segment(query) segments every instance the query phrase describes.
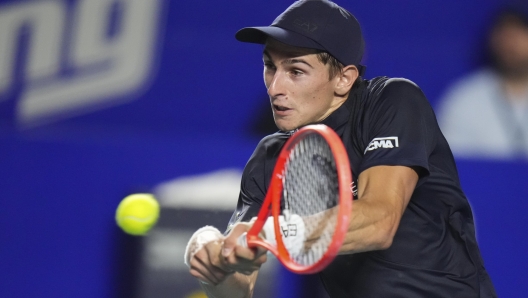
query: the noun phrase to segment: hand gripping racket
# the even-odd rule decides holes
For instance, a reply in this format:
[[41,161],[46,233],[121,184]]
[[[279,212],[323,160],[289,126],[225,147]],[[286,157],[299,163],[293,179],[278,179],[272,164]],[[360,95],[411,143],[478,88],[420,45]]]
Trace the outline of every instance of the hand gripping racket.
[[322,124],[305,126],[292,135],[285,144],[279,155],[264,202],[254,223],[248,232],[239,238],[239,243],[250,247],[261,246],[273,253],[285,267],[296,273],[309,274],[321,271],[335,258],[343,242],[352,211],[352,197],[351,184],[352,178],[348,156],[340,138],[332,129]]

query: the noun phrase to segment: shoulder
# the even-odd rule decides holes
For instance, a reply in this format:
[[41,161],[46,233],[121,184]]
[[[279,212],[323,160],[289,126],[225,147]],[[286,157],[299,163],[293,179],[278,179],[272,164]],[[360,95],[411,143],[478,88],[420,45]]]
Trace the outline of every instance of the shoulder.
[[289,137],[289,134],[281,132],[277,132],[261,139],[244,168],[241,184],[241,193],[247,201],[262,201],[267,189],[267,184],[279,152],[285,142]]
[[417,84],[410,80],[405,78],[377,77],[368,81],[367,88],[367,104],[372,108],[389,107],[400,106],[400,105],[412,107],[420,106],[429,108],[430,105],[425,95]]
[[256,148],[256,150],[262,150],[267,151],[272,148],[277,147],[282,147],[285,141],[289,138],[291,134],[287,132],[282,132],[280,131],[266,136],[260,140]]
[[246,169],[249,170],[252,168],[256,167],[265,166],[263,161],[274,158],[277,152],[279,152],[283,145],[290,136],[290,134],[283,132],[277,132],[261,139],[255,149],[246,166]]
[[390,94],[394,92],[398,92],[404,90],[410,91],[421,92],[421,90],[416,83],[408,79],[404,78],[377,77],[368,81],[368,85],[367,89],[371,95],[377,95],[379,96],[385,94]]
[[410,86],[419,87],[415,83],[408,79],[404,78],[394,78],[383,76],[379,76],[366,81],[367,83],[367,87],[369,90],[376,91],[382,91],[388,87],[405,86]]

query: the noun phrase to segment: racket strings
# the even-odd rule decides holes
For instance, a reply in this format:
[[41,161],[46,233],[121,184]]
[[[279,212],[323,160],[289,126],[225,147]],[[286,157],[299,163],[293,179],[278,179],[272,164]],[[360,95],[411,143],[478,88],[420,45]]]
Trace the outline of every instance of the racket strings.
[[290,154],[285,166],[283,192],[284,207],[292,214],[296,214],[302,217],[304,224],[304,249],[291,256],[292,260],[302,265],[308,266],[319,261],[330,246],[337,223],[337,218],[339,191],[338,175],[334,157],[330,147],[322,136],[314,133],[307,136],[297,144]]

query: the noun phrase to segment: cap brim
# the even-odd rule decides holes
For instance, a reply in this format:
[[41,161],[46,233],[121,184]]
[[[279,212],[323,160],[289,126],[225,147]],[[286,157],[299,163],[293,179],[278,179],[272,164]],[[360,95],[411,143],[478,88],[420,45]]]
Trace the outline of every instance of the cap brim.
[[327,50],[316,42],[309,38],[301,34],[278,27],[272,26],[268,26],[266,27],[250,27],[244,28],[238,31],[235,35],[236,39],[242,42],[247,42],[251,43],[264,44],[268,37],[278,40],[278,41],[291,46],[323,50]]

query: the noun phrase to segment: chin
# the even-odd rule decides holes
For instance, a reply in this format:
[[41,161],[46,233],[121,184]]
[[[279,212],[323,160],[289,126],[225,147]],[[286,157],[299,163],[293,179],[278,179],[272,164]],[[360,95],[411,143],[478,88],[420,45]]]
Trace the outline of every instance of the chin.
[[278,128],[282,131],[285,132],[289,132],[297,129],[301,127],[295,126],[296,127],[291,126],[293,127],[288,127]]
[[293,119],[280,119],[274,118],[274,121],[278,129],[285,132],[294,130],[306,125],[299,122],[301,121],[290,121]]
[[276,121],[275,123],[279,130],[284,131],[284,132],[293,130],[297,128],[297,127],[290,125],[285,125],[280,123]]

